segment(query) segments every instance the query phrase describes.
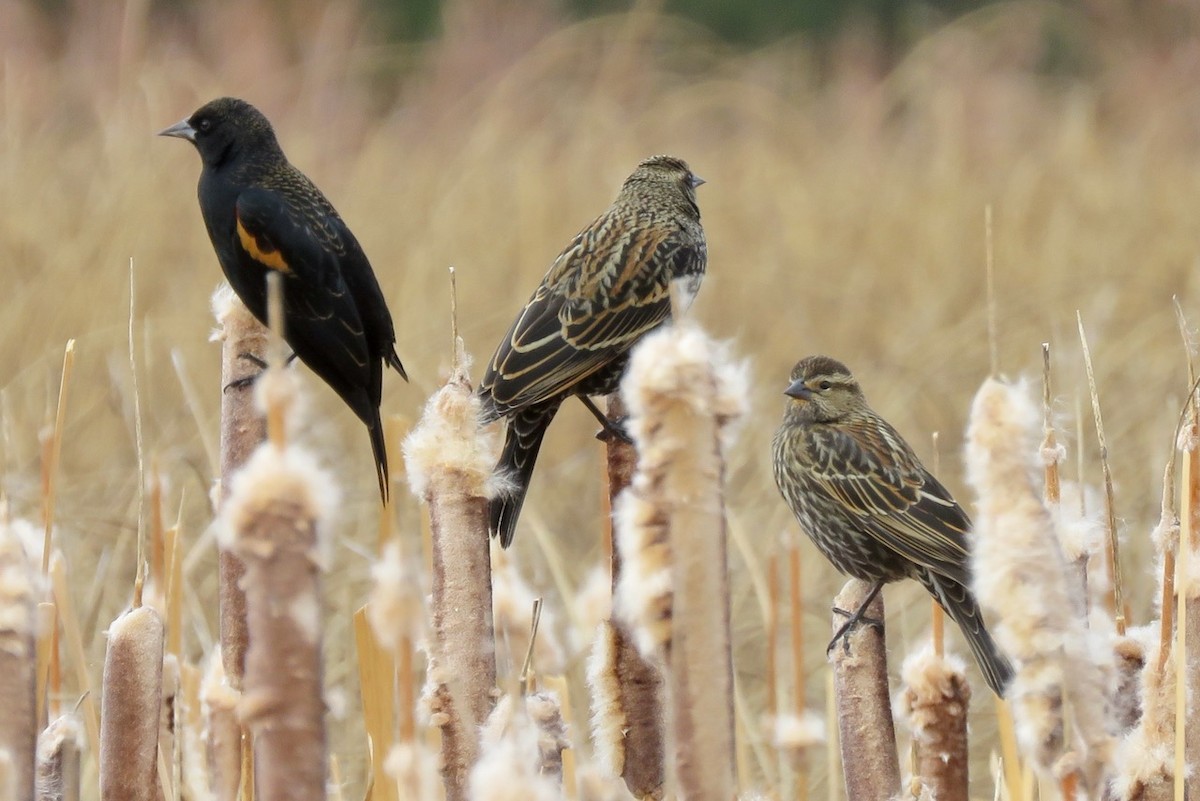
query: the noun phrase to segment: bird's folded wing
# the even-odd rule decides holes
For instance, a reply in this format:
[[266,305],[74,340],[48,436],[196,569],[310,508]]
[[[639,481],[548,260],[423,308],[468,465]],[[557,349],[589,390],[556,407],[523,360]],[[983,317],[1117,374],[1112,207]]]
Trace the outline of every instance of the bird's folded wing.
[[849,432],[829,427],[813,429],[813,436],[821,439],[814,451],[824,456],[814,461],[813,476],[861,522],[864,530],[906,558],[935,572],[963,583],[968,582],[966,534],[971,522],[945,489],[922,465],[891,429],[872,425],[850,426]]
[[345,251],[332,220],[321,226],[314,226],[311,217],[290,206],[279,193],[269,189],[253,188],[240,193],[236,206],[238,246],[253,260],[284,275],[284,303],[288,327],[284,335],[305,362],[332,384],[331,376],[341,374],[356,383],[359,371],[369,366],[367,343],[358,311],[341,273],[339,258]]
[[653,228],[635,232],[631,241],[601,236],[603,218],[580,234],[558,259],[499,346],[481,386],[489,391],[498,409],[519,407],[551,398],[568,391],[630,349],[639,338],[662,323],[670,315],[669,281],[674,259],[695,258],[694,254],[674,241],[672,229]]

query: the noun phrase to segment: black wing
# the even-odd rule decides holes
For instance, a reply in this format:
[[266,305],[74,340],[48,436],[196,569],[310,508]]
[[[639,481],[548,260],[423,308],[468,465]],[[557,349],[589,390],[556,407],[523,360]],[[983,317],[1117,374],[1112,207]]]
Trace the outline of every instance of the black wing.
[[301,213],[289,198],[273,189],[249,188],[238,196],[236,207],[236,246],[244,257],[284,276],[285,338],[301,359],[334,389],[365,421],[371,412],[363,406],[372,400],[377,408],[381,381],[382,365],[372,359],[365,328],[356,303],[343,274],[341,262],[346,253],[346,242],[330,219],[316,226],[310,216]]

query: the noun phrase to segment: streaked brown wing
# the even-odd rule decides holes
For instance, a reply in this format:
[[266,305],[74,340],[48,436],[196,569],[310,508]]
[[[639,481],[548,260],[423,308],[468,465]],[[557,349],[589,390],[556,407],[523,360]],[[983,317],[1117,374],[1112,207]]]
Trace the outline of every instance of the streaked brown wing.
[[557,260],[516,320],[494,355],[480,387],[490,395],[498,412],[531,405],[566,393],[629,350],[640,337],[664,321],[670,313],[665,256],[680,250],[672,241],[673,227],[661,226],[625,231],[614,215],[605,215],[580,232]]
[[864,530],[911,561],[962,583],[968,580],[966,565],[968,558],[965,535],[971,524],[965,513],[948,492],[923,466],[895,430],[882,421],[848,422],[839,427],[819,426],[810,430],[812,453],[821,455],[814,462],[813,477],[861,521]]

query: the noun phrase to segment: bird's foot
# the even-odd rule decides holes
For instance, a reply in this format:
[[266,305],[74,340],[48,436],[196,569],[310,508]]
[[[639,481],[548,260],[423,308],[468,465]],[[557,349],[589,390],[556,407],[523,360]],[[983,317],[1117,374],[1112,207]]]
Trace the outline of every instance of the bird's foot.
[[871,588],[864,600],[853,613],[836,607],[831,608],[833,612],[848,618],[846,622],[839,628],[830,641],[826,650],[826,656],[828,657],[840,640],[847,655],[850,649],[849,636],[858,625],[870,625],[883,632],[884,624],[882,620],[866,616],[866,611],[882,588],[882,582],[877,582]]
[[606,443],[614,439],[633,446],[633,441],[625,429],[625,422],[627,417],[623,416],[612,420],[600,410],[590,398],[585,395],[578,396],[588,410],[594,415],[603,428],[596,435],[596,439]]
[[630,445],[634,444],[633,440],[627,432],[625,426],[627,417],[623,417],[612,419],[605,418],[602,429],[595,434],[597,440],[607,443],[615,440]]

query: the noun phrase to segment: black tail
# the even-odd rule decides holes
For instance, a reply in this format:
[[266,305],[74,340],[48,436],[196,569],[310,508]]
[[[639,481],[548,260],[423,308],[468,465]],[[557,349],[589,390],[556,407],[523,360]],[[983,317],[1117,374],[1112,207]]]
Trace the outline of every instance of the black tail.
[[508,420],[505,443],[496,468],[497,473],[506,475],[514,485],[511,491],[495,497],[489,504],[489,526],[491,535],[499,538],[502,548],[510,547],[515,534],[515,529],[545,433],[561,402],[556,400],[548,404],[526,408],[512,414]]
[[964,586],[943,576],[927,573],[919,579],[952,619],[957,623],[974,655],[984,677],[989,686],[997,696],[1002,698],[1013,677],[1014,669],[1007,657],[1002,653],[985,627],[981,611],[972,593]]
[[372,420],[367,423],[379,484],[382,502],[387,505],[389,498],[389,474],[384,430],[378,409],[375,409]]
[[392,367],[398,372],[402,379],[408,382],[409,378],[393,345],[385,354],[385,360],[388,365]]

